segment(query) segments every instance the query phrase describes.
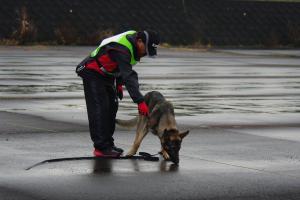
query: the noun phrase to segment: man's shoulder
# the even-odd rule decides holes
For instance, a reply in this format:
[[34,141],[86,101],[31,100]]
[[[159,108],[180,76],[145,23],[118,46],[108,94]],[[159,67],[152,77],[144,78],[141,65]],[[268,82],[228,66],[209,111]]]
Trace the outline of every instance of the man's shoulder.
[[130,50],[128,48],[121,44],[114,42],[111,43],[106,45],[105,48],[106,51],[113,51],[118,53],[125,54],[129,56],[130,56]]
[[130,63],[131,57],[130,50],[124,46],[120,44],[116,43],[110,43],[105,46],[105,52],[108,53],[112,60],[118,61],[124,63]]

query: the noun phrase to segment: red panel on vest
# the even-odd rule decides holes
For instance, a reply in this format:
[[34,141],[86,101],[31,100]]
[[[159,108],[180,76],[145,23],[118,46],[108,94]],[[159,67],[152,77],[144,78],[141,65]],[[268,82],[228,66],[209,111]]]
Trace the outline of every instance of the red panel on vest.
[[104,74],[100,69],[96,61],[94,60],[90,62],[89,62],[85,65],[87,69],[93,70],[96,71],[101,74],[104,75]]
[[[98,59],[98,60],[105,69],[109,72],[113,72],[117,67],[117,63],[111,60],[111,58],[106,54],[101,56]],[[86,66],[89,69],[94,70],[98,72],[103,75],[105,74],[100,70],[100,68],[95,60],[91,60],[93,61],[87,63]]]
[[111,58],[106,54],[103,55],[98,58],[99,61],[108,72],[112,72],[116,69],[117,65],[117,63],[111,60]]

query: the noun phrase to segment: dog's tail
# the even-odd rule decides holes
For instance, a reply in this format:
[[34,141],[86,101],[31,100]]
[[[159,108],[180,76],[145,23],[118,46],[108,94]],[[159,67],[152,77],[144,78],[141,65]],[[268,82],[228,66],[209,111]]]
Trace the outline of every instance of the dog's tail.
[[128,120],[126,120],[116,119],[116,124],[120,126],[120,127],[127,128],[132,128],[136,126],[137,125],[138,117],[135,117],[135,118]]

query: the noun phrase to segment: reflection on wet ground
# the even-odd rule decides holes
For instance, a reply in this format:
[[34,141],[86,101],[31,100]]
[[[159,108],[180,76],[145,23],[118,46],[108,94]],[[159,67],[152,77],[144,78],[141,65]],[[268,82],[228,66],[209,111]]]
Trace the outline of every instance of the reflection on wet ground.
[[[159,57],[154,59],[144,58],[141,63],[134,67],[138,73],[143,93],[153,90],[157,90],[164,94],[174,105],[178,116],[197,116],[208,113],[215,114],[221,113],[229,114],[266,113],[270,114],[283,113],[300,113],[300,61],[297,56],[287,57],[289,51],[276,51],[276,55],[271,51],[239,51],[235,52],[229,51],[196,52],[190,51],[173,51],[162,49]],[[74,70],[76,65],[92,48],[87,47],[59,48],[25,49],[12,47],[7,50],[1,47],[0,76],[0,100],[23,99],[57,99],[72,100],[66,104],[64,100],[55,102],[57,110],[84,108],[83,92],[80,78],[76,76]],[[127,92],[125,98],[120,104],[120,112],[132,115],[136,114],[135,106],[129,97]],[[0,110],[9,110],[10,106],[1,106]],[[14,109],[26,109],[24,106]],[[290,51],[293,56],[296,51]]]
[[179,170],[179,165],[173,164],[172,162],[166,161],[161,157],[159,162],[153,161],[149,161],[134,159],[121,159],[97,158],[89,157],[91,158],[85,157],[87,159],[77,159],[74,157],[76,159],[72,160],[69,158],[65,159],[54,159],[61,161],[49,162],[44,162],[33,165],[25,169],[30,171],[27,173],[40,173],[45,174],[49,173],[49,169],[51,169],[51,175],[68,174],[114,174],[131,173],[144,172],[142,173],[153,172],[155,173],[160,172],[175,172]]
[[[135,172],[175,172],[178,170],[179,166],[166,161],[160,161],[159,165],[158,166],[156,162],[154,163],[145,161],[135,160],[131,160],[121,163],[120,162],[120,161],[105,159],[98,159],[93,161],[93,174],[111,173],[128,172],[126,173]],[[159,166],[159,169],[156,167]]]

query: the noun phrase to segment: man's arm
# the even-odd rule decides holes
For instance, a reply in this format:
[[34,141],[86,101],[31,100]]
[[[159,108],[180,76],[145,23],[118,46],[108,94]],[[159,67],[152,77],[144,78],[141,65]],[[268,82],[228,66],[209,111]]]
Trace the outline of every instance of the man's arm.
[[119,50],[117,49],[113,49],[109,51],[110,58],[116,62],[117,62],[121,77],[122,80],[128,91],[130,96],[134,102],[138,104],[144,101],[144,98],[139,89],[138,76],[136,72],[132,69],[132,65],[130,63],[130,59],[131,59],[129,51],[126,49]]

